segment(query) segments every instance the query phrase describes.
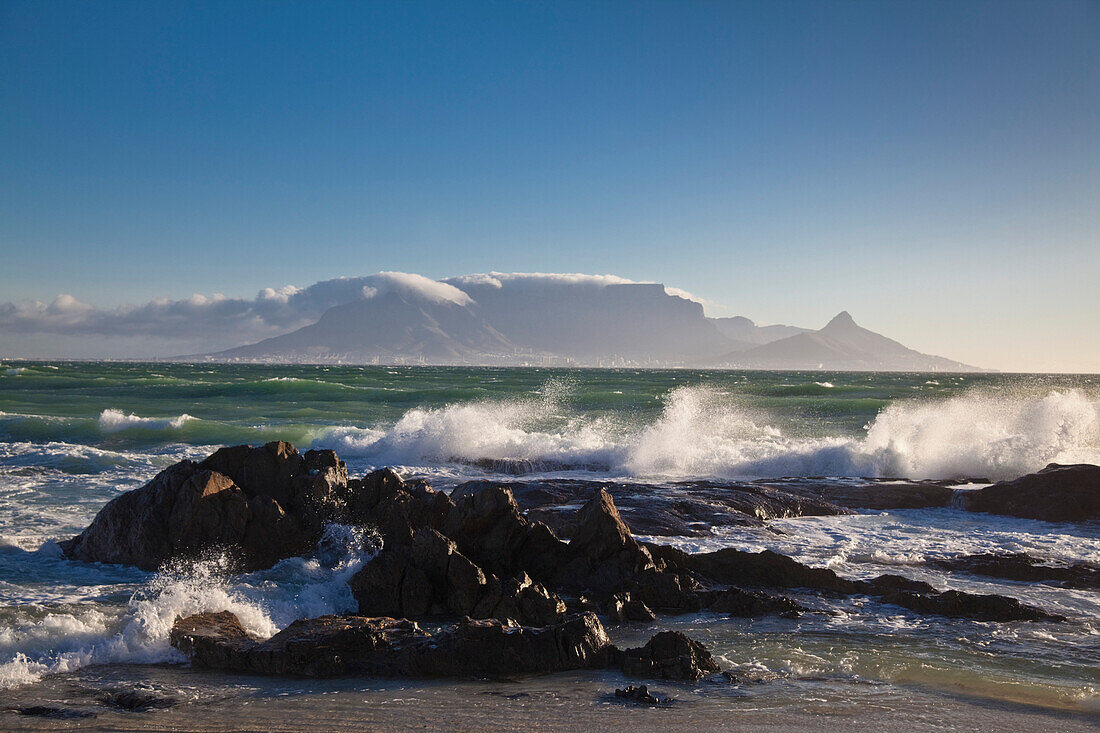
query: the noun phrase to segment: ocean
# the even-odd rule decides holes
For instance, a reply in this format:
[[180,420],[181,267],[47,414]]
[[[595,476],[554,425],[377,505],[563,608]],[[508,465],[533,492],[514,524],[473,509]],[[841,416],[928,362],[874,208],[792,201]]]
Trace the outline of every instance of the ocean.
[[[514,682],[525,698],[508,708],[490,683],[437,684],[384,681],[291,682],[206,673],[188,669],[166,638],[177,615],[231,609],[255,633],[269,635],[298,618],[355,609],[346,582],[368,559],[355,528],[332,526],[326,552],[285,560],[267,571],[233,575],[214,562],[155,572],[65,560],[54,542],[80,532],[107,501],[182,459],[203,457],[222,445],[287,440],[301,448],[334,448],[355,476],[386,465],[445,490],[471,478],[504,478],[520,464],[530,476],[632,481],[656,493],[674,480],[827,477],[848,481],[895,476],[989,483],[1039,469],[1050,463],[1100,463],[1100,375],[1044,375],[698,371],[674,370],[306,366],[75,362],[19,362],[0,365],[0,690],[9,700],[46,701],[111,717],[96,706],[97,691],[129,683],[147,686],[186,703],[126,725],[183,728],[249,704],[259,720],[282,720],[290,708],[339,717],[357,700],[410,716],[412,697],[441,710],[484,710],[484,714],[535,716],[550,706],[632,717],[598,696],[619,679],[591,674]],[[945,573],[926,566],[926,560],[987,551],[1027,552],[1045,559],[1100,564],[1100,528],[1095,523],[1057,524],[976,514],[944,508],[774,520],[764,528],[720,528],[710,537],[648,538],[692,550],[768,548],[852,578],[896,572],[944,588],[1008,595],[1069,617],[1063,624],[991,624],[913,614],[863,598],[836,600],[827,612],[795,618],[730,619],[712,613],[660,619],[650,627],[610,629],[614,641],[635,641],[660,628],[679,628],[701,639],[748,683],[717,689],[673,689],[682,702],[662,724],[695,727],[736,714],[741,721],[796,721],[813,705],[829,714],[892,715],[892,711],[922,711],[926,723],[945,710],[981,721],[984,707],[1070,729],[1100,712],[1100,593]],[[809,596],[796,599],[813,608],[823,601]],[[27,722],[0,717],[0,728]]]

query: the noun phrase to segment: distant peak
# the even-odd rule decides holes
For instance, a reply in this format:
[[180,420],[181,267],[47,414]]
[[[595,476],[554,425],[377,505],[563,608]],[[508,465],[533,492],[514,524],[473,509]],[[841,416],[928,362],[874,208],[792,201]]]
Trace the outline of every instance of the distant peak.
[[854,326],[856,325],[854,320],[848,311],[844,310],[837,314],[825,327],[826,329],[835,328]]

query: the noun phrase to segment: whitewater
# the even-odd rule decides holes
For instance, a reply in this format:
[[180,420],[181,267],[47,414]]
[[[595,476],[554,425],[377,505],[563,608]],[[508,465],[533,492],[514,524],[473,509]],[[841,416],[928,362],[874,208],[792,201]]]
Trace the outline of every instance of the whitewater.
[[[1100,463],[1100,378],[1092,375],[902,374],[226,365],[25,362],[0,364],[0,687],[12,692],[40,689],[102,669],[144,665],[167,670],[184,661],[168,644],[168,631],[177,615],[231,609],[253,633],[268,636],[298,618],[355,609],[346,581],[373,555],[368,528],[332,526],[314,553],[256,573],[232,575],[218,556],[155,573],[65,560],[54,543],[78,533],[106,502],[181,459],[200,459],[222,445],[287,440],[301,448],[333,448],[355,476],[384,465],[447,490],[465,480],[563,477],[629,481],[653,487],[694,479],[746,481],[798,477],[938,479],[957,483],[1007,480],[1055,463]],[[854,578],[901,571],[939,586],[1007,594],[1072,617],[1049,639],[1027,630],[1002,630],[983,638],[980,624],[850,611],[787,628],[776,621],[677,621],[708,637],[733,665],[791,677],[855,677],[892,684],[934,685],[977,666],[983,670],[981,695],[1085,713],[1097,709],[1100,601],[1095,592],[943,576],[923,566],[924,560],[995,549],[1030,552],[1051,560],[1100,564],[1100,528],[978,516],[940,509],[779,520],[766,531],[717,531],[707,538],[661,538],[686,549],[771,549]]]

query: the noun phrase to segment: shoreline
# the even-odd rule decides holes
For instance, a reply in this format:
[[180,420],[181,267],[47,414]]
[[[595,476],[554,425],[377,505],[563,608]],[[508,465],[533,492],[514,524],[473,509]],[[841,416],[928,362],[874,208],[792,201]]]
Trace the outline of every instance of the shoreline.
[[[359,731],[442,730],[473,731],[586,731],[623,727],[638,731],[763,730],[794,733],[811,729],[938,731],[1037,730],[1070,732],[1095,730],[1100,721],[1096,714],[1053,709],[914,685],[875,683],[862,680],[813,678],[786,681],[785,685],[749,685],[723,688],[709,683],[658,683],[650,689],[677,700],[666,708],[621,703],[612,694],[631,680],[615,673],[577,672],[503,680],[295,679],[221,673],[175,665],[111,665],[86,668],[75,674],[53,676],[34,686],[10,691],[8,704],[50,706],[91,717],[39,717],[0,711],[0,730],[236,731],[247,730],[280,731],[314,730]],[[95,701],[96,690],[131,685],[138,679],[147,688],[191,697],[165,709],[131,713]]]

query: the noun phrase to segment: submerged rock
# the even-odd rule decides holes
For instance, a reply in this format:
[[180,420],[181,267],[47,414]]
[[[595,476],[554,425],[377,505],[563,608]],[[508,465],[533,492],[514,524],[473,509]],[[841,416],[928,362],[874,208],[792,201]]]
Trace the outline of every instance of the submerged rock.
[[180,702],[177,697],[162,695],[145,690],[133,689],[123,689],[106,691],[98,696],[97,700],[103,705],[133,712],[145,712],[157,709],[163,709],[175,706]]
[[1000,482],[982,489],[959,492],[956,498],[957,505],[966,510],[1056,522],[1100,520],[1100,466],[1086,464],[1062,465],[1052,463],[1040,471],[1011,481]]
[[655,706],[666,706],[675,702],[675,698],[665,697],[663,698],[650,693],[646,685],[641,685],[637,686],[631,685],[623,689],[616,689],[614,694],[616,698],[637,704]]

